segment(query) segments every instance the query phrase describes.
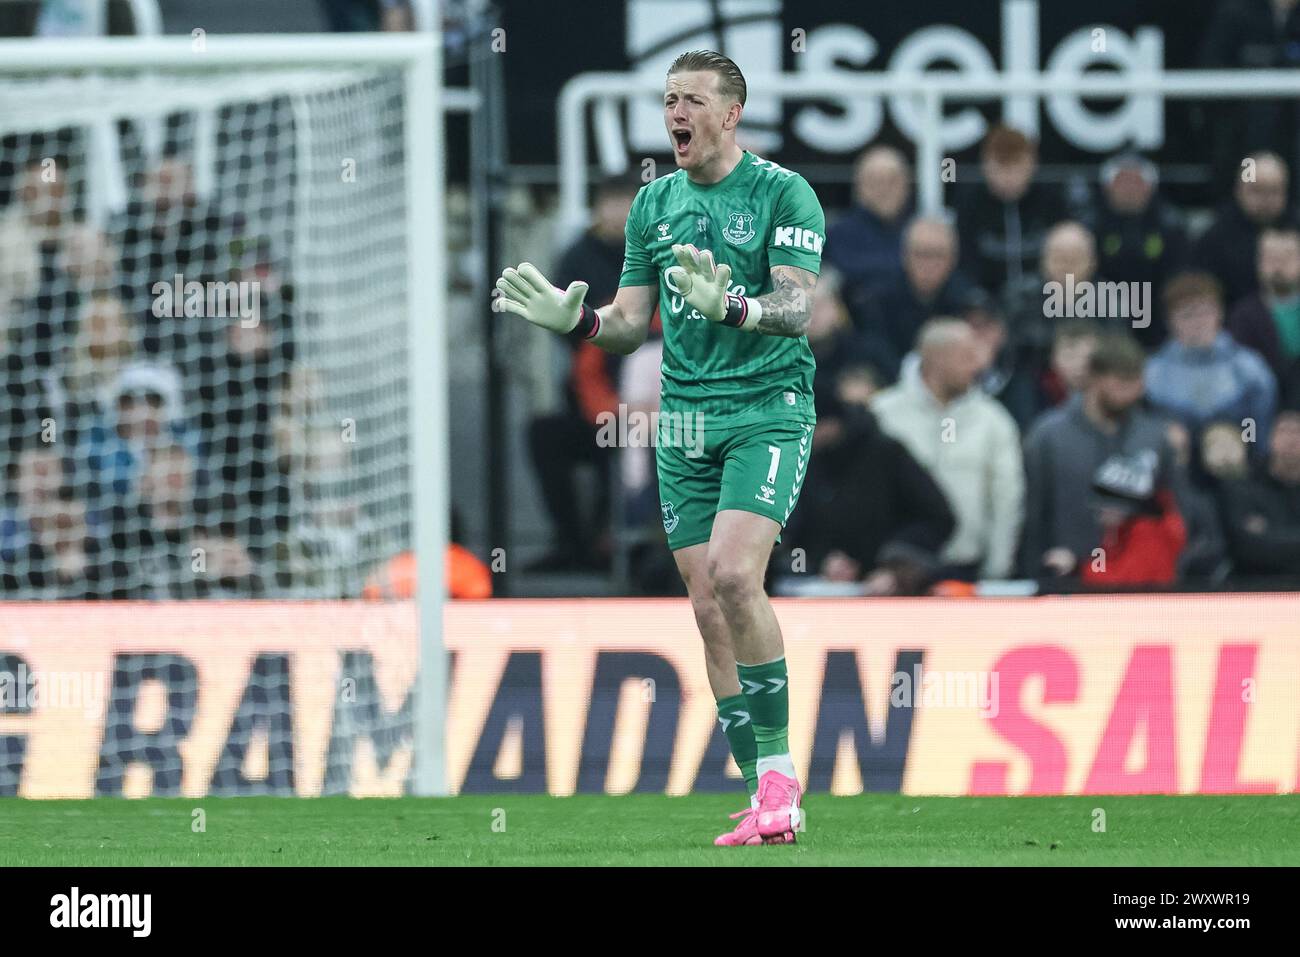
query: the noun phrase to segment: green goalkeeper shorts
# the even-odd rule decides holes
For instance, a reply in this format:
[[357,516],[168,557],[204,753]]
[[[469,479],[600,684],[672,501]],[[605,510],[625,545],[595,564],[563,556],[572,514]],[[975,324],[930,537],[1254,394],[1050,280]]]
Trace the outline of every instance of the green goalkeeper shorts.
[[795,421],[768,421],[727,428],[712,428],[676,441],[661,426],[656,454],[662,518],[670,549],[675,550],[709,541],[716,512],[729,509],[748,511],[771,518],[784,527],[795,507],[806,476],[814,425]]

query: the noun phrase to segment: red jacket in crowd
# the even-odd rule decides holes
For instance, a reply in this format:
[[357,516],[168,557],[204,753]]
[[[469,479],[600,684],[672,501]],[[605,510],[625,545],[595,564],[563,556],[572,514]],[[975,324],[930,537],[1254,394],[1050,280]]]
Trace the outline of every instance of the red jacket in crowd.
[[1081,576],[1084,583],[1099,586],[1128,585],[1170,585],[1176,580],[1178,559],[1187,539],[1186,527],[1171,492],[1166,489],[1157,493],[1156,498],[1161,513],[1154,515],[1139,515],[1131,517],[1118,526],[1107,530],[1101,545],[1105,555],[1100,570],[1096,570],[1097,563],[1089,556],[1084,557]]

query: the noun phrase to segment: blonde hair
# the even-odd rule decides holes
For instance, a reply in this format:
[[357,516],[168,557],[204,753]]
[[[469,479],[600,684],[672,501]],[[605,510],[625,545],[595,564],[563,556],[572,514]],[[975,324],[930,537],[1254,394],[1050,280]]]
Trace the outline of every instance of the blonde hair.
[[708,71],[719,75],[719,92],[725,96],[733,98],[744,106],[747,94],[747,86],[744,76],[735,62],[721,53],[704,50],[696,50],[681,54],[673,62],[668,71],[668,75],[684,72]]

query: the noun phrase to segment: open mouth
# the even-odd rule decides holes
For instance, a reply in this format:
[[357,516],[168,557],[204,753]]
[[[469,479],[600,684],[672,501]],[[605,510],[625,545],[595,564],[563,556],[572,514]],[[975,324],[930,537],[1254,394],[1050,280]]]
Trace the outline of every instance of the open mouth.
[[688,150],[692,137],[691,131],[684,129],[679,129],[671,131],[675,142],[675,147],[677,154],[682,155]]

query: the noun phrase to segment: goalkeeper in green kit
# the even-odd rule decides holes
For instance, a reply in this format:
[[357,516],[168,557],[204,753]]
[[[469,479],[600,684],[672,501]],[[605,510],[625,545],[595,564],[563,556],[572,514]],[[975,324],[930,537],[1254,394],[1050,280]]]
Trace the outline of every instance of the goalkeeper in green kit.
[[[798,499],[806,473],[815,421],[812,387],[815,364],[805,337],[826,233],[818,197],[801,176],[740,148],[735,139],[746,98],[746,83],[736,63],[717,52],[695,51],[677,57],[665,78],[664,117],[678,169],[642,187],[630,210],[620,288],[611,304],[595,310],[584,302],[587,286],[579,281],[560,291],[529,262],[503,271],[494,308],[616,353],[629,355],[643,343],[657,302],[664,331],[660,432],[656,452],[662,516],[669,544],[687,588],[704,645],[708,674],[724,732],[751,794],[751,807],[735,815],[739,826],[714,841],[723,846],[793,843],[802,826],[801,790],[788,745],[788,681],[781,631],[762,584],[770,554]],[[686,447],[667,436],[664,423],[686,418],[703,424],[703,442]]]

